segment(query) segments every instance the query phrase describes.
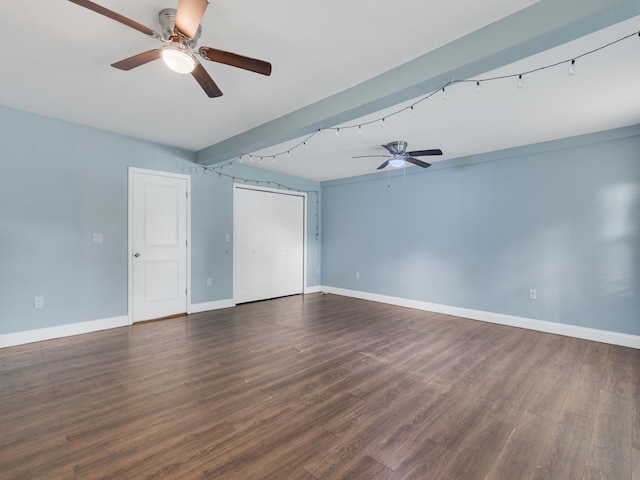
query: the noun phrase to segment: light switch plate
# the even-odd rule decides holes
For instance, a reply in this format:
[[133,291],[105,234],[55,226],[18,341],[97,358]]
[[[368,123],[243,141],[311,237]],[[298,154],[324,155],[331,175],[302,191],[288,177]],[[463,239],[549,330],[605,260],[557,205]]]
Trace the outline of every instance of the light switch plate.
[[94,233],[92,239],[93,243],[103,243],[103,234],[101,233]]

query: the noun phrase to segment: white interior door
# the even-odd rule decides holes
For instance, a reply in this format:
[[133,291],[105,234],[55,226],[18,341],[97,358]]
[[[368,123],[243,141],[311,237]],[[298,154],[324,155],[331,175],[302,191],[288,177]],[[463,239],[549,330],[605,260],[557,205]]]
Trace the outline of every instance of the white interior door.
[[132,318],[134,322],[164,317],[187,312],[188,241],[188,177],[134,172],[130,173],[131,191],[130,201],[131,235]]
[[301,293],[304,289],[304,224],[305,196],[300,194],[260,190],[236,186],[234,192],[234,303],[241,303]]

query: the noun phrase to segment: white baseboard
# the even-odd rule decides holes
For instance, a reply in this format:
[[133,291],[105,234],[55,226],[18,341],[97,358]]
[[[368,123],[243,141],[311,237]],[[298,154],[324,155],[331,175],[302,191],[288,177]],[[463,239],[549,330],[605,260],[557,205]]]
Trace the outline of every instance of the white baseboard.
[[323,286],[322,291],[333,294],[368,300],[426,311],[444,314],[492,323],[522,328],[594,341],[633,348],[640,349],[640,336],[610,331],[534,319],[451,306],[363,292],[326,286]]
[[[319,286],[305,289],[305,294],[323,291],[328,293],[439,313],[492,323],[511,326],[617,345],[633,348],[640,349],[640,336],[591,328],[532,319],[528,318],[470,309],[363,292],[326,286]],[[4,348],[24,344],[132,325],[128,316],[115,317],[0,335],[0,348]],[[236,306],[231,298],[230,299],[208,302],[191,305],[188,313],[195,313],[232,307]]]
[[121,316],[96,320],[63,325],[6,334],[0,335],[0,348],[2,348],[41,341],[87,333],[130,325],[130,320],[128,316]]
[[318,293],[322,291],[321,286],[313,286],[311,287],[305,287],[303,293],[306,294]]
[[[0,335],[0,348],[3,348],[52,339],[60,338],[114,328],[131,325],[130,317],[123,316],[69,324]],[[231,299],[190,305],[188,313],[196,313],[236,306]]]
[[216,301],[206,302],[195,304],[191,304],[188,310],[187,314],[199,313],[214,310],[228,308],[236,306],[232,299],[225,299]]

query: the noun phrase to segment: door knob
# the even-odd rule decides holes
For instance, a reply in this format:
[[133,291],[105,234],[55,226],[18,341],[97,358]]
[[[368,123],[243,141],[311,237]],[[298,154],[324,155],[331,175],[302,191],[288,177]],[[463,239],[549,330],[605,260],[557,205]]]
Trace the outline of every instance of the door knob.
[[139,256],[140,258],[140,253],[136,252],[135,254],[134,252],[134,257],[138,258]]

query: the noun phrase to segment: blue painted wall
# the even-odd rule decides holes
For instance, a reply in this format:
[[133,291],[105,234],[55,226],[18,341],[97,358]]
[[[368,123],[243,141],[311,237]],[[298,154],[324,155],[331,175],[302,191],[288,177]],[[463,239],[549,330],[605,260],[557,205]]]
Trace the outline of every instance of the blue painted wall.
[[[404,187],[402,175],[395,174],[388,183],[386,173],[322,183],[322,284],[333,287],[632,334],[640,335],[640,127],[634,127],[439,163],[426,170],[409,169]],[[538,301],[529,301],[529,289],[537,289]]]
[[[640,241],[640,126],[440,163],[427,170],[409,170],[404,187],[402,177],[394,174],[388,188],[386,174],[323,183],[319,211],[312,192],[308,198],[308,243],[307,286],[323,285],[639,335]],[[192,153],[10,109],[0,106],[0,334],[119,316],[127,314],[127,186],[129,166],[190,174],[192,179],[192,304],[232,298],[232,249],[224,240],[225,233],[232,233],[232,177],[199,173]],[[304,190],[319,190],[320,184],[237,164],[225,174],[263,183],[276,182]],[[46,308],[35,310],[33,297],[43,295]],[[92,233],[104,233],[104,244],[92,244]],[[321,245],[316,240],[316,214],[321,220]],[[538,289],[538,301],[528,299],[529,288]],[[315,271],[322,260],[322,283]],[[210,276],[214,286],[205,286]]]
[[[194,153],[142,141],[7,108],[0,107],[0,297],[0,334],[16,332],[127,315],[128,166],[187,174],[192,176],[192,304],[232,298],[232,244],[224,241],[224,233],[232,233],[232,179],[215,175],[198,173]],[[245,178],[276,181],[296,188],[319,190],[319,183],[269,173],[246,166],[233,169]],[[316,241],[310,236],[307,286],[317,285],[316,270],[319,256]],[[34,309],[34,296],[44,296],[44,309]],[[92,244],[92,233],[103,233],[103,244]],[[208,277],[213,278],[213,287],[205,286]],[[309,206],[309,214],[316,215],[314,204]]]

